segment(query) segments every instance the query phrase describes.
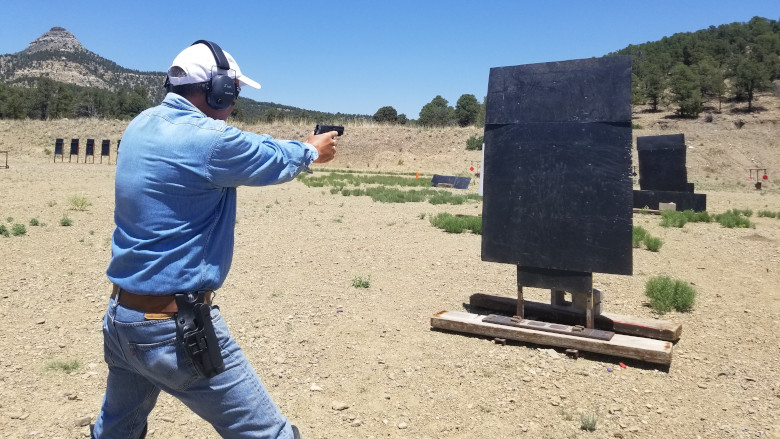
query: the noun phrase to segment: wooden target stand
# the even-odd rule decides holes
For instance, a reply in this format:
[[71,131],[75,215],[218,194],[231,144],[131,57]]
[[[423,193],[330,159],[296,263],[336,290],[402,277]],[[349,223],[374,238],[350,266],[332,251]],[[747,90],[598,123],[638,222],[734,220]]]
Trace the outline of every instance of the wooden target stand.
[[8,151],[0,151],[0,154],[4,154],[5,156],[5,161],[4,165],[2,164],[0,164],[0,169],[9,169],[8,160]]
[[[501,343],[510,340],[564,348],[573,355],[583,351],[629,358],[666,365],[671,363],[673,342],[680,337],[681,327],[669,323],[608,314],[602,311],[604,295],[593,288],[592,273],[596,272],[624,275],[632,275],[630,235],[632,193],[628,173],[633,173],[631,157],[630,57],[608,57],[490,68],[483,154],[484,180],[482,261],[517,265],[517,298],[471,295],[470,305],[487,311],[482,314],[442,311],[431,317],[431,325],[435,328],[492,337]],[[527,287],[550,290],[550,303],[537,303],[524,299]],[[583,162],[589,163],[587,172],[582,171]],[[557,179],[547,179],[554,172]]]
[[[518,299],[476,293],[470,297],[470,306],[501,314],[482,315],[465,312],[440,311],[431,318],[431,326],[435,328],[503,339],[566,348],[568,353],[577,355],[580,350],[590,352],[634,359],[664,365],[671,364],[673,343],[681,337],[682,325],[666,321],[634,317],[602,312],[602,292],[592,288],[592,273],[586,273],[523,267],[518,266]],[[550,304],[524,300],[523,288],[550,289]],[[572,300],[566,301],[566,293],[570,293]]]

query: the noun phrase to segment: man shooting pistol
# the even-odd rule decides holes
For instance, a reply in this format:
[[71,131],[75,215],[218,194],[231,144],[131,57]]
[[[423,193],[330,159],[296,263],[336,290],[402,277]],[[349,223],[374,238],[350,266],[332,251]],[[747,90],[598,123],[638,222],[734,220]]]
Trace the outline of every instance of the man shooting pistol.
[[[179,53],[168,69],[164,102],[137,115],[123,133],[122,154],[116,166],[114,222],[110,262],[106,272],[113,285],[103,323],[104,356],[109,369],[102,409],[90,431],[92,439],[144,439],[148,431],[147,420],[162,390],[175,397],[213,426],[219,436],[229,438],[301,439],[299,430],[281,412],[229,330],[218,306],[212,306],[215,295],[241,293],[222,288],[233,260],[238,187],[267,185],[291,181],[310,163],[325,163],[335,158],[338,130],[325,129],[323,134],[308,133],[308,141],[284,140],[241,130],[226,123],[242,87],[260,88],[260,84],[244,75],[233,57],[214,42],[199,40]],[[203,430],[194,436],[204,437]]]

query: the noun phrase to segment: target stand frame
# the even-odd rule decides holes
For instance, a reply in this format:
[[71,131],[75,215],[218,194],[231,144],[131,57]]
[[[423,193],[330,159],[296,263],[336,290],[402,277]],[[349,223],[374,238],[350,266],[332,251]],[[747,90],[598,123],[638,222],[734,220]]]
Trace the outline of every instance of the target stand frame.
[[[762,190],[762,181],[768,181],[767,168],[748,168],[749,174],[749,180],[754,181],[754,185],[756,190]],[[759,174],[760,171],[764,171],[762,175]],[[753,174],[755,170],[755,179]]]
[[[592,273],[588,273],[518,267],[517,299],[476,293],[470,297],[470,306],[505,315],[485,315],[462,312],[441,311],[431,318],[431,326],[435,328],[505,339],[629,358],[664,365],[671,365],[673,344],[681,338],[682,325],[667,321],[614,314],[602,311],[603,292],[592,288]],[[550,290],[550,304],[525,300],[523,288],[541,288]],[[570,293],[572,301],[566,300],[566,293]]]

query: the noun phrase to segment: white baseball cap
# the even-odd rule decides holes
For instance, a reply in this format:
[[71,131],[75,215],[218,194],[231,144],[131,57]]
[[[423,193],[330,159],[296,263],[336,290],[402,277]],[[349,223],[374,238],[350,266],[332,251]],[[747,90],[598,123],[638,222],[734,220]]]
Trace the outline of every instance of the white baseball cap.
[[225,56],[229,63],[230,71],[217,68],[217,62],[214,55],[209,47],[204,44],[195,44],[186,48],[176,56],[168,70],[168,78],[171,85],[175,86],[187,84],[207,82],[211,79],[214,74],[226,74],[237,79],[242,86],[247,85],[257,89],[261,88],[260,84],[244,75],[242,73],[238,65],[234,59],[228,52],[223,50]]

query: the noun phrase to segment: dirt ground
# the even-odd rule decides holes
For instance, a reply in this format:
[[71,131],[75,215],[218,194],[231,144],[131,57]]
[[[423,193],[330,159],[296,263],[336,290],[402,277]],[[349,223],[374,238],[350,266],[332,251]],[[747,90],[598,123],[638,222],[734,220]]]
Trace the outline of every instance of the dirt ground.
[[[235,258],[230,275],[216,299],[231,330],[284,413],[300,428],[304,438],[709,438],[780,437],[780,341],[780,219],[751,217],[756,228],[730,230],[714,223],[663,229],[657,216],[636,214],[633,221],[664,241],[659,253],[635,248],[633,276],[594,274],[594,286],[603,292],[606,312],[682,322],[683,332],[669,368],[610,356],[586,354],[573,361],[559,349],[515,342],[502,347],[488,338],[431,330],[430,317],[440,310],[462,311],[472,293],[515,296],[515,266],[481,262],[479,235],[449,234],[431,226],[427,218],[436,213],[480,214],[482,205],[379,204],[366,197],[345,197],[295,182],[272,187],[240,189]],[[84,165],[84,156],[52,160],[54,138],[120,138],[126,121],[48,121],[0,121],[0,150],[8,150],[9,169],[0,169],[0,225],[25,224],[27,234],[0,239],[0,438],[84,438],[99,409],[108,371],[103,361],[101,322],[111,286],[103,273],[110,257],[115,161]],[[746,114],[728,106],[710,122],[678,120],[665,113],[636,112],[634,136],[684,133],[688,146],[689,179],[706,198],[710,214],[733,208],[780,211],[779,100],[764,96],[760,113]],[[480,153],[464,151],[466,139],[480,129],[424,129],[365,125],[348,126],[335,162],[314,172],[337,169],[432,173],[469,175],[471,165],[479,169]],[[215,432],[176,400],[163,394],[149,420],[149,438],[216,438]],[[657,316],[646,303],[643,286],[650,277],[664,274],[693,284],[698,296],[693,311]],[[311,127],[300,125],[244,126],[284,138],[302,138]],[[769,179],[758,192],[746,177],[748,167],[767,167]],[[597,416],[596,431],[581,430],[582,416]],[[81,212],[68,201],[76,194],[92,203]],[[69,373],[51,365],[76,360],[81,366]],[[532,289],[527,298],[547,301],[549,292]],[[368,288],[352,287],[357,277],[371,281]],[[72,226],[60,226],[63,216],[72,220]]]

